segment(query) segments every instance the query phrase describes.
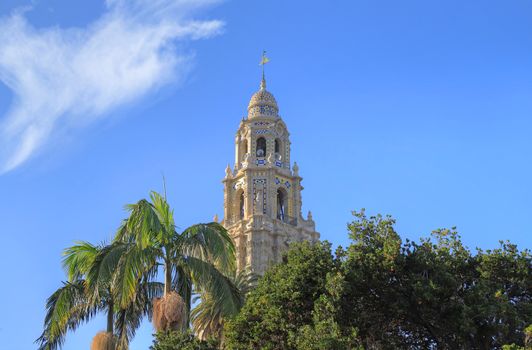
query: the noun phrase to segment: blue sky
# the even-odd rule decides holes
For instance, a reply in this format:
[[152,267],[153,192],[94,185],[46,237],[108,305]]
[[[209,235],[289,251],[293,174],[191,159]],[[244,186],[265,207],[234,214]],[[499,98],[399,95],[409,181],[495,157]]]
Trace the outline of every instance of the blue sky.
[[[530,220],[532,209],[532,3],[526,0],[504,1],[415,1],[369,0],[320,2],[298,1],[175,1],[119,0],[75,2],[62,0],[0,1],[0,186],[3,252],[0,256],[2,314],[0,336],[4,348],[30,350],[42,327],[45,300],[65,279],[60,263],[62,250],[77,240],[108,241],[124,216],[123,206],[162,188],[162,173],[166,177],[169,200],[175,210],[177,224],[183,228],[223,213],[222,179],[226,165],[234,160],[234,134],[252,93],[258,89],[260,77],[259,58],[265,48],[271,60],[267,67],[268,88],[276,97],[291,134],[292,158],[298,162],[303,179],[303,211],[311,210],[323,239],[346,245],[346,225],[354,208],[395,216],[401,237],[418,238],[437,228],[456,226],[468,247],[494,248],[499,240],[509,239],[523,249],[532,247]],[[103,316],[69,334],[64,349],[86,349],[95,333],[105,327]],[[151,325],[144,324],[130,348],[146,350],[151,342]]]

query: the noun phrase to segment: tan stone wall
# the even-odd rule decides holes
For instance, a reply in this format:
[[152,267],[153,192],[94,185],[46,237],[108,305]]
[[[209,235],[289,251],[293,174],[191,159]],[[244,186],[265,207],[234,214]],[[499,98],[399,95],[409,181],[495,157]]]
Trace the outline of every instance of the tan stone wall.
[[[301,212],[301,178],[298,173],[298,165],[290,166],[290,147],[289,134],[285,124],[278,115],[278,110],[274,96],[265,90],[264,80],[260,91],[253,96],[250,102],[248,119],[242,120],[235,137],[235,165],[233,170],[228,166],[224,180],[224,219],[222,223],[228,230],[235,243],[237,255],[237,265],[239,270],[250,268],[256,273],[263,274],[267,268],[273,264],[281,261],[282,254],[288,247],[290,243],[305,240],[316,241],[320,238],[310,214],[307,219],[303,219]],[[279,188],[286,193],[285,214],[282,221],[277,215],[277,192]],[[263,158],[256,155],[257,139],[263,136],[266,141],[266,153]],[[240,218],[240,195],[244,192],[244,217]],[[275,139],[280,143],[279,152],[275,152]]]

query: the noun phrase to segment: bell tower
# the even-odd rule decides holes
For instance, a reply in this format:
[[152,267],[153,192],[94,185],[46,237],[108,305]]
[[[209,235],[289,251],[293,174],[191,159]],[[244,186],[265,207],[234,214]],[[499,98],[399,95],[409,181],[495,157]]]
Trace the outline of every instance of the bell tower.
[[269,266],[280,261],[283,252],[291,242],[306,240],[314,242],[319,239],[319,234],[315,229],[315,225],[310,212],[305,220],[302,216],[301,181],[296,163],[291,166],[291,162],[289,133],[285,123],[279,115],[278,105],[274,97],[266,88],[266,81],[263,75],[259,90],[252,96],[248,106],[248,115],[241,121],[235,137],[235,162],[233,170],[228,164],[225,172],[224,185],[224,218],[222,223],[234,240],[237,256],[237,266],[239,270],[249,268],[254,272],[262,275]]

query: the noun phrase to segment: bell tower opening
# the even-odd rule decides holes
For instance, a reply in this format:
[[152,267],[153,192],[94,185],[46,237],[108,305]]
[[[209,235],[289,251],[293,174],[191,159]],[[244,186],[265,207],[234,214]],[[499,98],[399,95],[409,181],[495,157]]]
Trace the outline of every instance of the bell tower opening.
[[241,143],[241,161],[244,161],[248,152],[248,143],[247,139],[244,139]]
[[282,145],[281,141],[277,138],[276,140],[275,138],[275,149],[274,147],[275,159],[278,160],[282,160],[283,156]]
[[265,157],[266,153],[266,139],[263,137],[261,137],[257,139],[256,144],[256,156],[259,157]]
[[282,189],[280,187],[277,191],[277,201],[276,199],[277,207],[277,212],[276,218],[282,221],[285,221],[286,217],[286,210],[287,204],[286,206],[287,200],[287,193]]

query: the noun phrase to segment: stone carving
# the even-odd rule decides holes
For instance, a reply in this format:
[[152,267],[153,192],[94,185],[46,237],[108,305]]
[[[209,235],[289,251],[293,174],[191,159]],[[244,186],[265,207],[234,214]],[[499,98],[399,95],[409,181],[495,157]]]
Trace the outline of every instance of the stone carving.
[[262,189],[258,189],[255,193],[255,197],[254,199],[256,211],[257,214],[263,214],[262,210],[262,206],[263,194]]

